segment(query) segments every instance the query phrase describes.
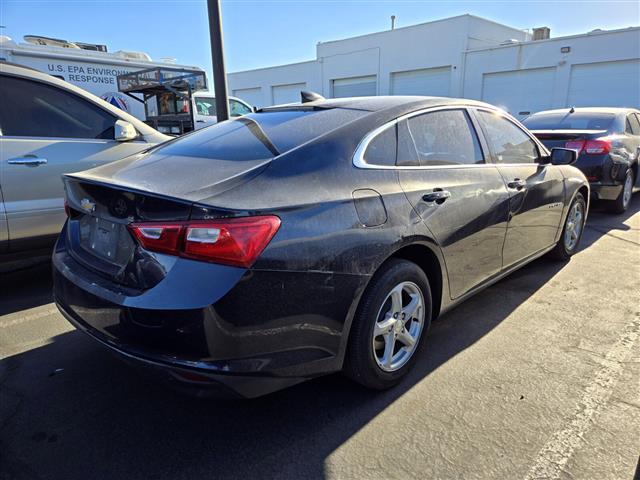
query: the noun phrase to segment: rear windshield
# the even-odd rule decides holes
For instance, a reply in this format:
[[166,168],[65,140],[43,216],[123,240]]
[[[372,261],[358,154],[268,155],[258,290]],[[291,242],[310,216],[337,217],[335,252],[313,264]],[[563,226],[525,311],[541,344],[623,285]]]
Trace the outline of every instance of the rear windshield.
[[615,114],[601,113],[575,112],[571,113],[535,114],[524,120],[523,123],[529,130],[609,130],[615,118]]
[[168,155],[190,156],[224,160],[252,160],[272,158],[351,121],[367,113],[366,111],[334,108],[322,110],[290,110],[261,112],[243,116],[231,121],[222,122],[170,142],[159,148],[156,152]]

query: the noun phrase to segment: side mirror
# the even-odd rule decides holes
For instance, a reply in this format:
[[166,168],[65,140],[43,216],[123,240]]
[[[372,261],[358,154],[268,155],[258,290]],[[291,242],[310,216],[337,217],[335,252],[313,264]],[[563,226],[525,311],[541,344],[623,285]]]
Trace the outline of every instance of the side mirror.
[[576,162],[577,158],[577,153],[574,149],[558,148],[552,148],[550,156],[550,163],[553,165],[570,165]]
[[251,109],[252,113],[256,113],[258,109],[256,106],[251,106]]
[[133,140],[138,137],[138,133],[133,125],[126,121],[120,119],[115,122],[114,129],[114,139],[117,141],[124,142],[128,141]]

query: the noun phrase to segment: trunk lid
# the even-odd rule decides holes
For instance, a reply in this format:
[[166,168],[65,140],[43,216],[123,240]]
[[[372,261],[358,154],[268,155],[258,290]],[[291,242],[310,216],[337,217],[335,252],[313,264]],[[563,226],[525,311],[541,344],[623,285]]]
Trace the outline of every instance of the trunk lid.
[[83,180],[93,183],[105,183],[117,188],[151,193],[156,196],[169,197],[190,202],[195,202],[221,193],[256,176],[266,168],[272,159],[257,159],[244,161],[211,159],[197,156],[171,155],[153,151],[136,155],[83,172],[67,175],[70,179]]
[[171,262],[158,255],[143,251],[128,229],[128,225],[133,222],[170,221],[184,221],[189,219],[193,203],[187,201],[162,197],[153,194],[119,188],[114,186],[68,177],[64,179],[69,218],[67,223],[65,240],[69,254],[78,262],[87,268],[117,283],[142,290],[155,286],[166,274]]

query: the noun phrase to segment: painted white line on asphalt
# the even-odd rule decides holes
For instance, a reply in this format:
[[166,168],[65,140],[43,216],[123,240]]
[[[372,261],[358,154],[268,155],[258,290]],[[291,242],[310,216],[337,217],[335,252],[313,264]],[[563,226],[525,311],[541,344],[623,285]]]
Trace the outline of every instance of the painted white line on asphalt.
[[624,363],[631,355],[635,343],[640,336],[640,318],[636,318],[628,323],[616,343],[601,361],[601,366],[592,382],[586,389],[569,421],[563,429],[557,431],[539,452],[534,464],[526,476],[526,480],[543,479],[550,480],[559,478],[564,468],[574,452],[584,440],[584,436],[592,424],[592,420],[606,404],[624,368]]
[[59,313],[58,309],[55,307],[48,307],[43,310],[42,307],[36,307],[33,313],[16,312],[5,316],[4,318],[0,316],[0,328],[13,326],[47,317]]

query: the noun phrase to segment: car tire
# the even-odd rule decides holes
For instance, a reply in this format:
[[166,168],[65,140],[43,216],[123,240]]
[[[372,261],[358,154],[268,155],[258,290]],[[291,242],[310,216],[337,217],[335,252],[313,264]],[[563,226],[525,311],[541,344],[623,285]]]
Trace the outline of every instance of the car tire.
[[616,199],[607,203],[607,210],[613,213],[620,214],[625,212],[628,208],[632,195],[635,177],[634,176],[633,170],[629,169],[626,172],[622,190]]
[[577,193],[568,210],[568,213],[565,219],[560,239],[550,253],[551,257],[557,260],[566,261],[577,252],[584,229],[586,216],[587,212],[586,207],[586,201],[581,193]]
[[[344,367],[344,373],[353,380],[368,388],[382,390],[395,386],[411,369],[416,361],[425,342],[426,333],[430,325],[432,313],[432,299],[429,281],[423,270],[413,262],[401,259],[391,259],[385,263],[373,277],[360,301],[351,329]],[[415,341],[411,347],[409,337]],[[384,335],[373,336],[384,331]]]

